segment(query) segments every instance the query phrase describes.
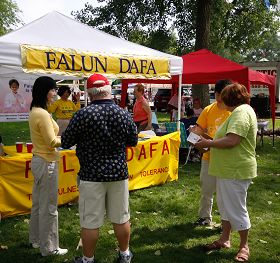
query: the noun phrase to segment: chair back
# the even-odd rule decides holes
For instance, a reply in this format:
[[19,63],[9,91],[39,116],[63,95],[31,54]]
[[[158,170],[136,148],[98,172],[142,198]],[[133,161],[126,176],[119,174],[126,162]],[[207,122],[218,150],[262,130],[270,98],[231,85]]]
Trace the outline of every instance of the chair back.
[[[180,137],[181,141],[180,148],[189,148],[187,141],[186,129],[185,128],[184,123],[180,122]],[[177,130],[177,122],[166,122],[165,125],[166,129],[168,133],[176,132]]]

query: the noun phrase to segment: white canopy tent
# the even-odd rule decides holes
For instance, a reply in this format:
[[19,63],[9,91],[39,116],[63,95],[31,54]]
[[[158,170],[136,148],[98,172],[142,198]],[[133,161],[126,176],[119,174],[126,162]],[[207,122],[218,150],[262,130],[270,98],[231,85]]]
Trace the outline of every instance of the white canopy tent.
[[[76,72],[57,72],[55,71],[49,72],[41,70],[26,73],[26,68],[24,68],[24,58],[23,45],[40,47],[43,54],[45,49],[67,49],[82,54],[87,52],[109,56],[124,56],[134,58],[134,57],[155,58],[166,61],[168,75],[179,75],[179,86],[181,86],[182,73],[183,69],[183,62],[181,57],[174,56],[121,39],[81,23],[58,12],[54,11],[12,32],[0,37],[0,78],[10,79],[14,78],[23,80],[29,83],[33,82],[38,76],[47,75],[52,77],[57,80],[66,79],[80,79],[87,76],[82,73],[78,75]],[[121,78],[130,78],[132,77],[124,74]],[[146,77],[139,76],[135,78],[142,79]],[[152,76],[151,79],[157,79],[157,76]],[[96,72],[86,72],[88,73],[92,74]],[[120,74],[115,76],[120,78]]]
[[[53,11],[38,19],[24,26],[19,29],[0,37],[0,76],[26,78],[35,78],[43,74],[30,74],[26,75],[23,71],[22,66],[22,56],[20,47],[22,44],[33,45],[38,45],[47,47],[66,48],[82,51],[96,52],[106,54],[114,54],[135,56],[156,57],[165,58],[169,59],[170,75],[178,75],[182,74],[182,69],[183,65],[181,57],[174,56],[145,47],[119,38],[108,34],[81,23],[57,12]],[[49,75],[57,79],[73,78],[73,77],[57,75]]]

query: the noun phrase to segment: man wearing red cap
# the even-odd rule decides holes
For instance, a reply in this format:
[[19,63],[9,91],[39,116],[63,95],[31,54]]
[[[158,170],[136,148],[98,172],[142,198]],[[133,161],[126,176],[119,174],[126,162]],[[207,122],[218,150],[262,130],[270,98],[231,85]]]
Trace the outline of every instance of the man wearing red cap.
[[135,146],[138,140],[136,127],[128,111],[122,109],[111,100],[111,87],[107,78],[99,74],[94,74],[88,78],[87,85],[87,91],[92,104],[78,111],[73,117],[66,130],[62,135],[62,148],[68,148],[76,144],[76,153],[80,163],[80,170],[78,174],[80,179],[79,190],[80,195],[79,200],[79,210],[82,242],[83,246],[83,257],[75,258],[74,263],[90,263],[94,262],[94,256],[99,233],[99,229],[103,224],[105,210],[107,215],[113,224],[114,231],[119,244],[119,255],[118,262],[123,263],[130,263],[132,258],[132,254],[129,249],[130,229],[130,225],[128,181],[128,173],[125,150],[127,146]]

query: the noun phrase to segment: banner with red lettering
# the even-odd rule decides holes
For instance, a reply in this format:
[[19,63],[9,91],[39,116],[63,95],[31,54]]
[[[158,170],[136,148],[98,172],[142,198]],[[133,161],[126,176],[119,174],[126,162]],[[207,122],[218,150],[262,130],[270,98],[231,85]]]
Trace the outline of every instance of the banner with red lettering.
[[[161,137],[155,137],[145,141],[139,142],[137,146],[127,148],[127,159],[129,174],[129,190],[134,190],[161,184],[178,179],[178,168],[180,139],[179,132],[175,132]],[[26,152],[26,146],[21,154],[15,152],[15,146],[7,146],[3,149],[14,157],[0,157],[0,210],[1,217],[5,217],[29,213],[32,205],[32,193],[33,177],[30,169],[32,154]],[[60,151],[59,177],[58,200],[59,205],[65,204],[72,201],[78,197],[78,189],[76,180],[78,172],[80,168],[79,163],[74,150]]]
[[179,132],[175,132],[161,137],[154,137],[149,140],[142,142],[138,143],[137,147],[127,147],[127,158],[129,173],[129,190],[132,190],[144,188],[148,186],[158,185],[169,181],[178,180],[178,167],[179,149],[180,141]]
[[[0,161],[0,204],[0,212],[2,217],[12,216],[18,214],[24,214],[29,213],[32,205],[32,193],[33,177],[31,171],[31,154],[24,153],[22,157],[15,157],[1,158]],[[62,151],[61,154],[59,173],[58,204],[61,205],[69,202],[78,197],[78,189],[76,180],[79,169],[79,163],[74,151]]]

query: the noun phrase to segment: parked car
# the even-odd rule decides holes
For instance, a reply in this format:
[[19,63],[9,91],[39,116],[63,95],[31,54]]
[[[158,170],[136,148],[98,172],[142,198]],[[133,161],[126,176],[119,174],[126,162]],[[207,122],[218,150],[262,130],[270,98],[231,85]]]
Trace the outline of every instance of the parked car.
[[119,105],[121,100],[121,94],[122,90],[120,89],[112,89],[111,92],[112,98],[115,102],[118,106]]
[[114,95],[117,99],[121,99],[121,89],[112,89],[111,93],[114,98]]
[[215,92],[209,92],[210,100],[210,104],[214,103],[216,100],[215,96]]
[[[129,111],[132,112],[133,109],[134,97],[133,89],[128,89],[127,97],[126,102],[126,106]],[[111,96],[112,94],[112,98],[118,106],[121,102],[121,96],[122,90],[120,89],[112,89]]]
[[155,107],[157,111],[167,111],[168,109],[168,103],[171,97],[171,89],[158,89],[158,90],[154,98],[154,107]]

